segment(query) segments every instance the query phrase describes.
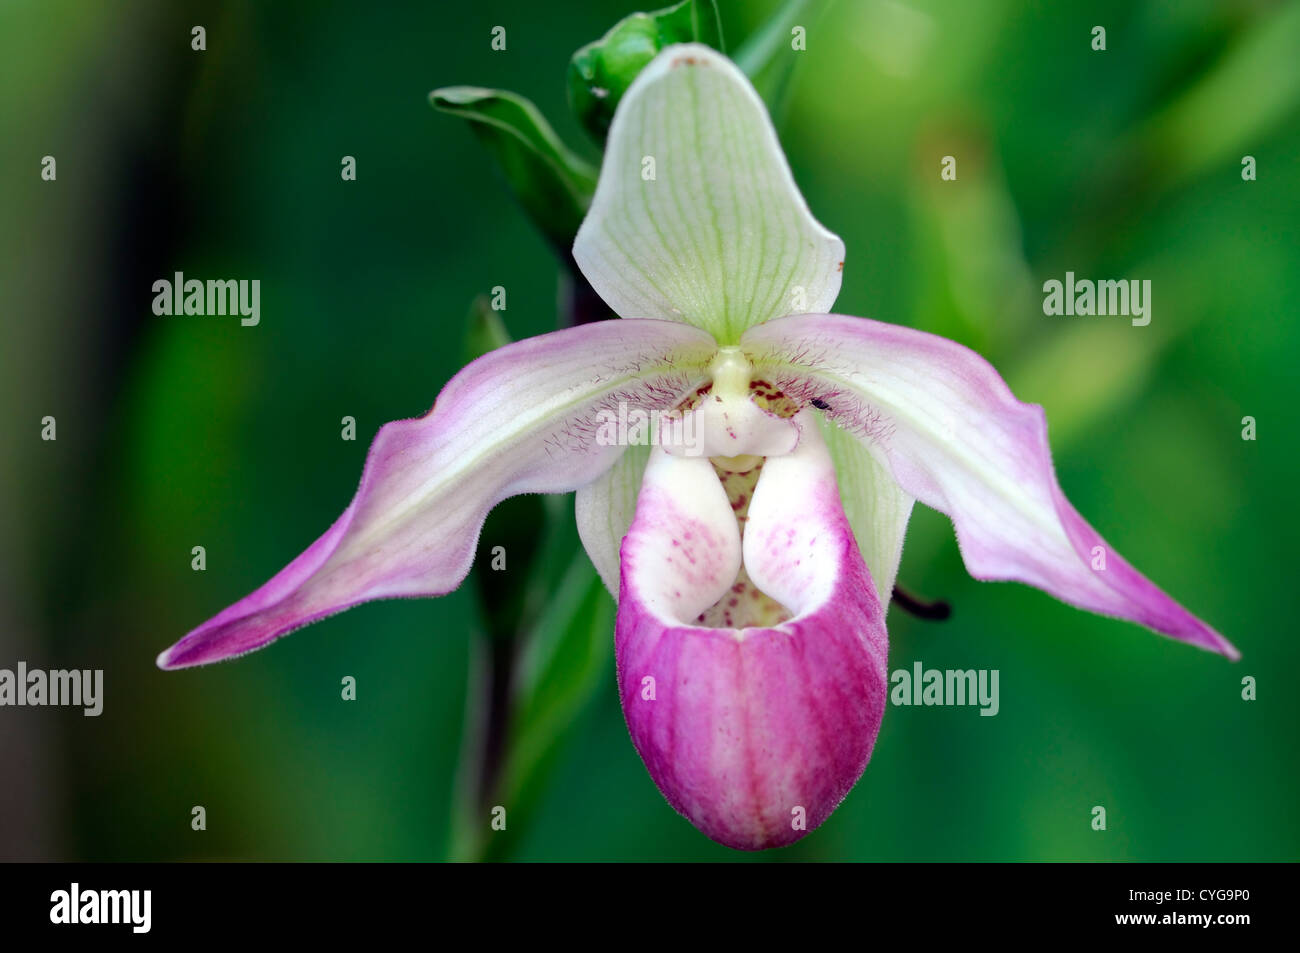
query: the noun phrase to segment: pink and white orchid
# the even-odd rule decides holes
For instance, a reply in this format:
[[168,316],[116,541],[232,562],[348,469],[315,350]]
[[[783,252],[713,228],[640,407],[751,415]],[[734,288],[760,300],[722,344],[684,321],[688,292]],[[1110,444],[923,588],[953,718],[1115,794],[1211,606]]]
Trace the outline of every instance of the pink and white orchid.
[[[584,325],[505,346],[470,364],[451,380],[425,417],[388,423],[374,439],[355,499],[325,534],[262,587],[186,635],[157,659],[166,670],[204,664],[260,648],[297,628],[370,599],[447,594],[467,576],[486,513],[512,494],[576,492],[577,521],[584,547],[617,601],[616,656],[623,708],[634,744],[666,799],[709,837],[734,848],[755,849],[788,844],[823,822],[866,768],[885,710],[888,684],[885,614],[914,500],[951,516],[967,569],[978,579],[1028,582],[1077,607],[1125,619],[1235,659],[1236,649],[1116,555],[1065,499],[1053,471],[1042,408],[1021,403],[984,359],[954,342],[914,330],[830,313],[841,284],[844,244],[813,219],[793,179],[766,110],[743,74],[721,54],[694,44],[669,47],[641,72],[617,108],[593,202],[572,251],[590,284],[623,319]],[[622,405],[691,420],[699,442],[627,448],[601,439],[601,421]]]

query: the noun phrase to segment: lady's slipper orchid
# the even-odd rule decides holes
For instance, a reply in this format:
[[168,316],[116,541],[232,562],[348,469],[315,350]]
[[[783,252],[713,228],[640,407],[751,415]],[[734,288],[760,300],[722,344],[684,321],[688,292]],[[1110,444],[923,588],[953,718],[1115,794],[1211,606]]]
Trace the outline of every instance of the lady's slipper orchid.
[[[354,501],[322,537],[265,585],[188,634],[157,660],[167,669],[210,663],[259,648],[296,628],[370,599],[446,594],[466,577],[488,509],[515,493],[577,491],[577,518],[584,547],[619,602],[616,637],[619,688],[632,739],[665,798],[708,836],[736,848],[788,845],[825,819],[863,772],[881,723],[888,689],[885,614],[912,505],[916,499],[951,516],[966,566],[976,579],[1024,581],[1084,609],[1135,621],[1164,634],[1236,658],[1234,647],[1114,554],[1065,499],[1052,469],[1042,408],[1018,402],[987,362],[960,345],[919,331],[829,313],[840,287],[844,245],[808,213],[760,100],[737,67],[708,47],[670,46],[642,71],[617,108],[594,200],[572,254],[593,287],[624,320],[588,324],[508,345],[470,364],[445,387],[428,415],[383,426],[373,444]],[[602,438],[602,421],[619,407],[666,413],[699,438],[630,449]]]

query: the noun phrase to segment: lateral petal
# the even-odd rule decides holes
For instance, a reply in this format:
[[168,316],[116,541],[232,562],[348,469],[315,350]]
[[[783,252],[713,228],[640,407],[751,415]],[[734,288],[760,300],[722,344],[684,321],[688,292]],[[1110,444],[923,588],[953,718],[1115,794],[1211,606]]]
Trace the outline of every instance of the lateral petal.
[[1075,606],[1139,623],[1164,634],[1235,659],[1240,653],[1219,633],[1187,611],[1120,557],[1068,502],[1060,488],[1051,461],[1043,408],[1018,401],[994,369],[974,352],[942,337],[865,319],[838,315],[810,315],[770,322],[748,332],[742,344],[756,366],[789,395],[826,404],[828,417],[855,433],[887,467],[907,494],[952,517],[965,564],[975,579],[1020,581],[1036,586]]
[[158,657],[158,666],[169,669],[209,663],[248,652],[302,626],[362,602],[381,598],[439,595],[454,589],[468,573],[485,515],[499,500],[525,492],[566,492],[594,479],[613,463],[621,449],[597,441],[600,412],[623,402],[656,409],[668,407],[696,386],[716,346],[706,333],[677,323],[643,320],[599,322],[509,344],[468,365],[447,384],[427,416],[385,424],[372,444],[357,493],[348,508],[321,538],[259,589],[200,626]]

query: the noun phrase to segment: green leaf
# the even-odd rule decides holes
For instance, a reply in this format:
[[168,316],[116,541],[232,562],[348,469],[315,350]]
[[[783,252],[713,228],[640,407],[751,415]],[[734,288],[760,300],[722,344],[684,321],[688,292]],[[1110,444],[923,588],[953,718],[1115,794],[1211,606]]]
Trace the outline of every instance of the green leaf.
[[511,92],[467,86],[439,88],[430,93],[430,101],[435,109],[465,118],[497,162],[507,182],[532,221],[557,251],[566,255],[589,204],[596,183],[596,169],[567,148],[532,101]]
[[[507,831],[524,831],[544,793],[546,781],[568,734],[597,689],[611,676],[615,605],[582,549],[578,550],[529,638],[518,664],[515,701],[498,790],[501,804],[507,807],[511,821]],[[499,832],[486,847],[490,856],[500,856],[514,838]]]
[[536,626],[520,664],[516,714],[509,771],[503,776],[508,789],[518,789],[559,733],[566,728],[596,687],[612,651],[614,634],[614,604],[584,552],[577,551],[546,612]]
[[600,39],[581,48],[571,57],[567,79],[570,105],[583,125],[598,141],[604,142],[616,107],[630,84],[645,66],[665,47],[676,43],[701,42],[725,53],[716,0],[684,0],[676,5],[655,11],[634,13],[619,22]]

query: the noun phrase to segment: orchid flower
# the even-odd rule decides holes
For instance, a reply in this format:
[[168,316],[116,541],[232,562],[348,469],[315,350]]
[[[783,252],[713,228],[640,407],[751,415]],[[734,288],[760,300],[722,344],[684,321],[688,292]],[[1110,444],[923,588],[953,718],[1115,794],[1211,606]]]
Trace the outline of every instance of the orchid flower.
[[[583,325],[507,345],[473,362],[450,381],[425,417],[388,423],[376,435],[354,500],[325,534],[263,586],[186,635],[157,659],[165,670],[205,664],[260,648],[297,628],[371,599],[447,594],[466,578],[487,512],[515,494],[576,492],[576,516],[585,550],[617,601],[617,683],[632,740],[667,801],[709,837],[737,849],[788,845],[825,820],[863,773],[883,719],[888,689],[885,615],[912,506],[918,500],[952,518],[964,563],[975,579],[1026,582],[1080,608],[1137,622],[1158,632],[1235,659],[1236,649],[1115,554],[1064,497],[1052,468],[1042,408],[1019,402],[988,362],[959,344],[920,331],[830,313],[841,284],[844,244],[811,217],[761,101],[737,66],[704,45],[666,47],[637,77],[616,109],[594,198],[573,245],[573,257],[592,286],[622,319]],[[698,439],[630,448],[602,438],[604,421],[619,407],[661,413]]]

